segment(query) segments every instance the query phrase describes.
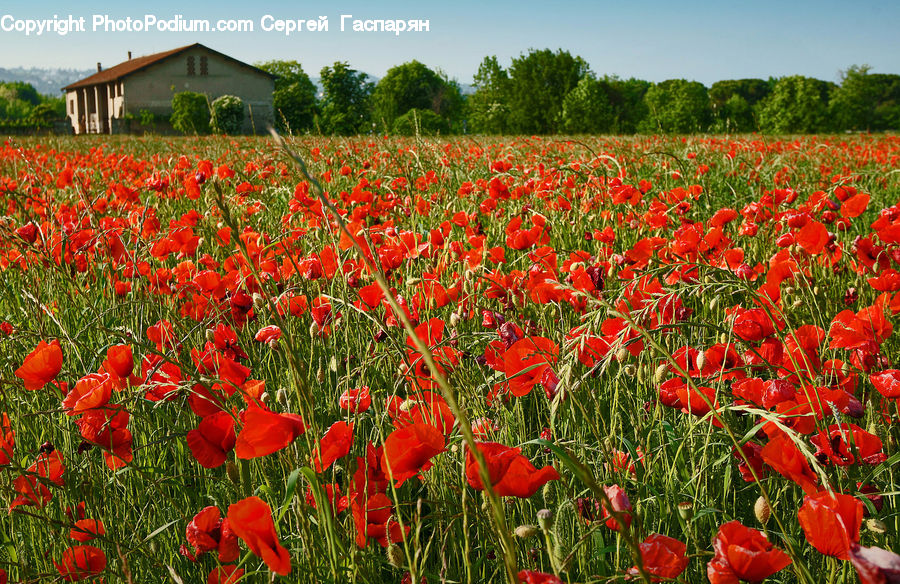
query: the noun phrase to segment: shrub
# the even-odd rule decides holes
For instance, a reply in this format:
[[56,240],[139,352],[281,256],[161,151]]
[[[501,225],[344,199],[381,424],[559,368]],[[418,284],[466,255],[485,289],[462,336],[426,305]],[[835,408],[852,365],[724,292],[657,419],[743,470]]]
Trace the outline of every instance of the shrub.
[[243,125],[244,117],[244,105],[242,100],[238,97],[231,95],[223,95],[213,101],[211,105],[211,118],[213,131],[218,134],[223,134],[232,135],[240,133]]
[[208,134],[210,130],[210,108],[206,95],[194,92],[180,92],[173,97],[171,123],[176,130],[186,134]]

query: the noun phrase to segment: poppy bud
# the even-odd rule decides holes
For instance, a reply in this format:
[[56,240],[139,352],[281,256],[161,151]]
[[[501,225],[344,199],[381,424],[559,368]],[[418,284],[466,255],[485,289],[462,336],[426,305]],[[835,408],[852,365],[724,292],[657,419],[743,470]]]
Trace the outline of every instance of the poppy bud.
[[623,369],[623,372],[629,377],[634,377],[637,372],[636,366],[632,363],[627,363]]
[[702,371],[705,367],[707,363],[707,359],[705,353],[700,352],[702,353],[698,353],[696,360],[696,365],[698,370]]
[[393,543],[386,548],[386,555],[389,563],[394,567],[399,569],[403,567],[405,558],[405,555],[402,548],[397,543]]
[[287,390],[284,388],[279,388],[276,393],[276,400],[279,404],[283,405],[287,405]]
[[213,330],[211,329],[207,329],[205,334],[206,338],[207,341],[213,343],[215,342],[215,335]]
[[521,525],[515,528],[514,532],[516,536],[521,539],[526,539],[534,536],[539,533],[539,529],[532,525]]
[[719,298],[720,297],[716,296],[711,300],[709,305],[710,311],[714,312],[718,310],[719,304]]
[[626,360],[630,354],[625,347],[621,347],[615,352],[615,357],[618,362],[622,362]]
[[542,496],[544,501],[546,505],[551,506],[555,504],[556,500],[553,484],[549,482],[545,484],[542,490]]
[[541,529],[545,533],[552,530],[555,522],[555,518],[554,513],[550,510],[545,508],[538,511],[537,516],[538,523]]
[[656,384],[660,384],[667,373],[669,368],[668,369],[668,364],[664,363],[659,365],[656,370],[654,374],[654,381]]
[[754,505],[754,515],[762,526],[765,526],[771,517],[771,509],[765,497],[761,496],[757,498],[757,499]]
[[452,312],[450,316],[449,321],[450,326],[454,328],[458,326],[460,319],[460,317],[456,312]]
[[866,522],[866,526],[868,530],[874,533],[881,535],[885,534],[887,530],[886,524],[880,520],[876,518],[869,518]]
[[236,485],[240,485],[240,474],[238,468],[234,462],[230,460],[226,462],[226,474],[231,481]]

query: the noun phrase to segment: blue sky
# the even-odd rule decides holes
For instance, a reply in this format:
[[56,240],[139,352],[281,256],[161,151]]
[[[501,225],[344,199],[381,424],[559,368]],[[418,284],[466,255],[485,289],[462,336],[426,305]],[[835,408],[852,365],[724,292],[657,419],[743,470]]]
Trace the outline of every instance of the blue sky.
[[[536,1],[527,0],[387,1],[342,1],[284,0],[261,2],[160,0],[152,8],[122,7],[123,3],[3,0],[0,13],[20,18],[49,18],[71,14],[87,18],[89,31],[61,37],[53,34],[28,37],[16,32],[0,32],[0,67],[28,66],[88,69],[100,61],[107,67],[124,60],[129,49],[137,56],[198,42],[247,62],[275,59],[297,59],[311,76],[336,60],[350,61],[351,66],[379,77],[392,66],[415,58],[467,84],[485,55],[497,55],[502,65],[531,48],[562,48],[583,57],[595,72],[658,81],[683,77],[708,84],[721,79],[802,74],[836,82],[839,71],[853,64],[869,63],[876,72],[900,73],[900,1],[771,0],[745,1],[656,0]],[[146,12],[165,19],[181,13],[185,18],[247,18],[258,24],[264,14],[287,19],[329,17],[330,32],[300,33],[287,37],[275,32],[231,33],[90,32],[91,14],[142,17]],[[429,19],[430,32],[401,34],[339,32],[340,14],[351,14],[356,18]]]

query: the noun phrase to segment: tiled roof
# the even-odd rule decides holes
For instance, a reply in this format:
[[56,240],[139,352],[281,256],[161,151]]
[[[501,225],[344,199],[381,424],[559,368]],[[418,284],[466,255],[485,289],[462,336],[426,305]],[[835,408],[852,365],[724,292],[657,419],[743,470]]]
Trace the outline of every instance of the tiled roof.
[[88,77],[73,83],[63,88],[65,90],[71,90],[116,81],[131,74],[192,48],[200,47],[220,56],[270,77],[276,77],[269,73],[208,48],[201,44],[196,43],[181,47],[167,51],[139,57],[131,59],[109,68],[98,72]]

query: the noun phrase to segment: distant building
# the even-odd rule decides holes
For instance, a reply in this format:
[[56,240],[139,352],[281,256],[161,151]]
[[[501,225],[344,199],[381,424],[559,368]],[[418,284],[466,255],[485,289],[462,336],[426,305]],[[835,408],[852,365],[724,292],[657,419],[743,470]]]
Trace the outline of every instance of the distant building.
[[207,95],[210,101],[222,95],[234,95],[242,99],[245,105],[244,132],[263,132],[274,119],[273,96],[275,76],[197,43],[164,52],[133,58],[129,52],[127,61],[105,70],[97,63],[97,73],[65,87],[67,113],[76,134],[105,133],[119,133],[127,130],[126,116],[139,118],[143,109],[157,116],[169,116],[172,112],[171,103],[175,93],[190,91]]

